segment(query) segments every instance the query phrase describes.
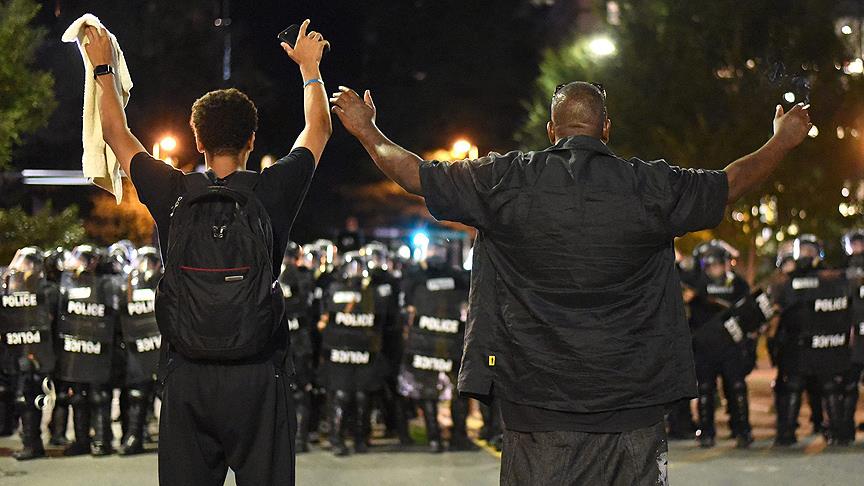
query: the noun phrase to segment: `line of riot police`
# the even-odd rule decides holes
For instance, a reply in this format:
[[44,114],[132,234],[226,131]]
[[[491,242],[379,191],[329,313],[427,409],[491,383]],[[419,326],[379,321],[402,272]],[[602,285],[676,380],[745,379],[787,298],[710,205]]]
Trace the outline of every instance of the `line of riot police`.
[[[401,257],[377,241],[341,255],[333,242],[323,239],[303,246],[289,243],[278,280],[284,296],[294,369],[293,401],[297,412],[297,452],[306,452],[315,441],[339,456],[368,451],[374,422],[384,425],[385,434],[405,446],[414,444],[408,420],[422,414],[430,452],[476,450],[467,433],[468,400],[459,398],[455,390],[464,339],[470,274],[455,264],[448,241],[434,237],[416,246]],[[41,426],[43,414],[50,413],[49,444],[64,448],[64,456],[113,454],[112,404],[119,389],[121,434],[118,453],[128,455],[144,451],[157,390],[157,371],[162,343],[154,312],[155,293],[163,268],[158,249],[151,247],[136,248],[125,240],[106,248],[90,245],[44,251],[32,246],[19,250],[3,274],[0,359],[0,432],[10,436],[19,426],[23,448],[15,454],[21,460],[45,457]],[[481,406],[485,422],[481,436],[500,449],[502,429],[494,407]],[[449,400],[452,425],[447,432],[439,422],[438,403]],[[66,438],[71,416],[73,439]]]
[[[41,425],[43,413],[51,413],[49,444],[64,448],[64,456],[88,454],[101,456],[113,454],[112,405],[115,390],[119,390],[121,430],[119,453],[128,455],[144,452],[144,443],[149,440],[147,422],[153,411],[156,377],[161,340],[154,312],[155,289],[163,271],[158,250],[152,247],[137,248],[128,241],[121,241],[107,248],[90,245],[79,245],[69,251],[60,248],[44,251],[34,247],[20,248],[2,275],[0,325],[0,435],[11,435],[20,426],[21,449],[14,454],[18,460],[27,460],[45,456]],[[71,409],[74,434],[72,442],[66,437]]]
[[[424,419],[429,450],[433,452],[472,450],[477,447],[468,438],[466,426],[469,402],[456,396],[455,384],[461,358],[469,287],[468,272],[450,264],[446,242],[433,239],[400,258],[381,243],[371,243],[340,255],[335,245],[326,239],[303,246],[289,245],[280,279],[285,297],[296,375],[295,401],[298,418],[297,452],[308,452],[310,442],[327,443],[336,456],[345,456],[354,453],[368,452],[373,422],[382,424],[386,435],[399,440],[402,445],[414,444],[408,425],[409,418],[420,411]],[[452,424],[446,446],[438,415],[438,402],[450,399]]]
[[765,288],[752,291],[746,281],[734,272],[733,263],[738,251],[719,239],[696,246],[691,265],[681,265],[682,291],[690,323],[698,384],[697,419],[692,421],[689,402],[682,402],[673,407],[667,418],[671,438],[682,439],[695,437],[702,448],[715,446],[715,412],[718,401],[717,380],[722,380],[731,434],[739,448],[747,448],[753,442],[746,378],[756,365],[756,350],[759,337],[765,335],[771,363],[778,369],[773,387],[776,416],[775,446],[788,446],[797,442],[796,434],[803,393],[807,393],[814,433],[822,433],[830,445],[847,446],[856,440],[854,418],[864,363],[864,231],[856,229],[842,238],[848,261],[845,268],[832,269],[825,266],[822,242],[812,234],[801,235],[781,246],[776,259],[776,271]]

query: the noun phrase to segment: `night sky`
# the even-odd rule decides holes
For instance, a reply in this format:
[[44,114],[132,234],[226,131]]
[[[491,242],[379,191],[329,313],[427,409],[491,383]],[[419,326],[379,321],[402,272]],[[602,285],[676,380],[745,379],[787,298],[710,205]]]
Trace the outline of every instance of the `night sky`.
[[[283,155],[289,150],[303,123],[301,78],[296,66],[283,52],[274,36],[289,24],[312,18],[312,28],[323,33],[333,46],[320,65],[329,93],[341,84],[372,91],[378,110],[378,124],[392,139],[417,152],[447,147],[460,135],[478,144],[481,153],[514,149],[512,135],[526,117],[522,104],[531,91],[541,51],[569,34],[573,5],[537,6],[526,0],[500,0],[493,2],[439,0],[393,1],[161,1],[45,1],[37,23],[48,29],[45,45],[39,51],[38,66],[55,74],[58,105],[48,127],[28,137],[13,158],[15,167],[80,168],[83,67],[76,47],[58,40],[68,24],[85,12],[95,13],[118,38],[135,84],[127,111],[130,128],[147,148],[168,132],[179,139],[179,158],[183,164],[204,161],[196,152],[188,119],[191,103],[206,91],[226,87],[239,87],[257,103],[260,126],[248,168],[255,169],[264,154]],[[334,116],[334,135],[324,154],[309,195],[294,229],[299,242],[326,234],[352,212],[339,192],[347,186],[380,180],[382,176]],[[224,3],[230,4],[233,77],[222,82],[223,31],[214,25]],[[89,189],[79,187],[48,191],[58,207],[75,201],[86,214]]]

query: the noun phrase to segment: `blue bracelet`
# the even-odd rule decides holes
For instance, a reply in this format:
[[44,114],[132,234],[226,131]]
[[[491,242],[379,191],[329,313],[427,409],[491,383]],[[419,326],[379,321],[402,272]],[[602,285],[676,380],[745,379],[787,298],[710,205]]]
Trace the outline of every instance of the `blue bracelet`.
[[323,85],[323,81],[320,79],[316,78],[312,78],[308,80],[303,84],[303,88],[304,88],[314,83],[319,83]]

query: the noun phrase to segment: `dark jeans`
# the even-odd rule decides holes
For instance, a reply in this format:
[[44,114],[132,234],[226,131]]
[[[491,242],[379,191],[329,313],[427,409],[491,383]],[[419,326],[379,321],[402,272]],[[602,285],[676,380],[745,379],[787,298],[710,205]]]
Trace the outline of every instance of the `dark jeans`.
[[294,485],[296,419],[287,377],[270,362],[251,364],[225,365],[182,362],[170,372],[165,380],[160,420],[159,455],[159,481],[161,485],[222,486],[229,467],[234,471],[237,485]]
[[664,423],[662,421],[652,426],[623,433],[551,432],[525,432],[505,431],[500,480],[502,486],[544,485],[548,486],[569,485],[639,485],[664,486],[668,485],[667,472],[667,459],[668,447]]

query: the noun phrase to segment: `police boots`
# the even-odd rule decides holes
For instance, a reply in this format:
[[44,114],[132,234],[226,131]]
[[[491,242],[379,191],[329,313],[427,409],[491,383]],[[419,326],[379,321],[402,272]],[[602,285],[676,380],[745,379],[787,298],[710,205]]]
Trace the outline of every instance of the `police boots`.
[[467,427],[466,423],[468,412],[468,401],[454,396],[451,400],[451,415],[453,423],[450,440],[448,446],[448,451],[471,451],[479,449],[467,436]]
[[41,427],[42,411],[34,407],[28,405],[22,396],[17,404],[20,411],[21,423],[21,431],[20,435],[22,443],[22,449],[13,453],[13,457],[20,461],[28,460],[45,457],[45,451],[41,436]]
[[354,433],[354,449],[356,453],[364,453],[368,452],[369,443],[371,432],[371,398],[369,394],[365,392],[356,392],[356,409]]
[[55,446],[65,446],[70,443],[66,435],[68,424],[69,409],[68,398],[64,396],[61,401],[61,396],[65,394],[58,393],[58,398],[52,411],[52,417],[48,427],[50,432],[50,436],[49,444]]
[[846,381],[844,389],[842,415],[841,419],[842,425],[843,438],[846,442],[851,444],[855,439],[855,431],[856,429],[854,420],[858,399],[858,383],[857,378],[854,381]]
[[749,402],[746,382],[740,381],[732,384],[729,390],[730,394],[727,398],[732,415],[729,420],[734,426],[736,433],[736,447],[740,449],[749,447],[754,441],[751,425],[749,421]]
[[295,449],[297,453],[309,452],[309,425],[311,402],[310,393],[301,389],[293,392],[293,396],[295,405],[297,420],[297,435],[295,441]]
[[830,445],[848,446],[850,443],[850,434],[846,430],[846,423],[844,411],[844,400],[842,390],[842,380],[838,377],[832,381],[825,384],[822,391],[824,404],[828,417],[828,427],[826,437]]
[[787,389],[777,397],[777,434],[775,438],[775,446],[790,446],[797,442],[796,434],[797,424],[797,418],[800,411],[801,403],[801,391]]
[[12,386],[6,381],[12,377],[0,375],[0,437],[4,437],[12,435],[15,431],[17,424],[15,413],[14,395]]
[[698,405],[699,429],[696,435],[700,447],[709,448],[715,446],[715,389],[712,383],[699,383]]
[[409,398],[399,396],[395,399],[395,403],[394,405],[397,423],[397,429],[400,445],[405,446],[409,446],[414,445],[414,442],[410,435],[408,421],[408,416],[407,411]]
[[86,454],[90,453],[90,436],[91,418],[90,409],[88,401],[89,391],[83,388],[76,387],[70,399],[73,413],[73,425],[75,437],[75,441],[68,445],[64,451],[64,456],[74,456]]
[[90,400],[94,435],[91,442],[90,453],[93,457],[107,456],[114,452],[112,444],[113,436],[111,414],[111,389],[100,388],[91,390]]
[[124,434],[121,440],[119,453],[122,455],[131,455],[143,453],[145,450],[143,446],[144,440],[144,430],[146,426],[147,410],[148,399],[146,391],[140,389],[134,388],[127,391]]
[[332,405],[330,415],[331,424],[330,437],[330,442],[333,453],[337,456],[346,456],[351,453],[344,441],[344,436],[347,407],[350,402],[347,391],[338,390],[332,394],[331,399]]
[[422,400],[421,402],[427,434],[429,442],[429,451],[433,453],[439,453],[444,451],[441,435],[441,431],[437,416],[438,413],[437,400]]

